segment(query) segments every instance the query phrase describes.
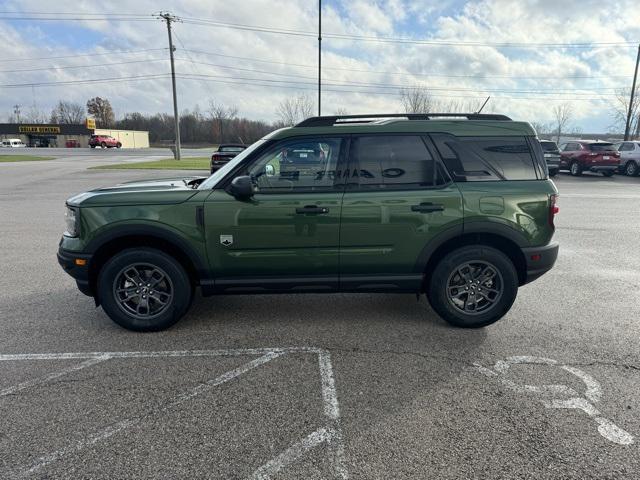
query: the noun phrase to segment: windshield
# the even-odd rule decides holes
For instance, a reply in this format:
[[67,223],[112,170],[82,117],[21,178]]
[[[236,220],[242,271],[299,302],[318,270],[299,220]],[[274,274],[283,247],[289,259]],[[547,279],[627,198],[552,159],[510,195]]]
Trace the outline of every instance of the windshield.
[[588,146],[591,151],[610,151],[614,150],[613,145],[612,143],[598,143],[594,144],[589,144]]
[[557,152],[558,148],[555,142],[549,141],[540,141],[540,144],[544,152]]
[[201,190],[211,189],[230,171],[235,168],[236,165],[244,160],[249,155],[267,141],[267,139],[263,138],[242,151],[230,161],[221,168],[215,172],[208,178],[204,182],[199,185],[198,189]]

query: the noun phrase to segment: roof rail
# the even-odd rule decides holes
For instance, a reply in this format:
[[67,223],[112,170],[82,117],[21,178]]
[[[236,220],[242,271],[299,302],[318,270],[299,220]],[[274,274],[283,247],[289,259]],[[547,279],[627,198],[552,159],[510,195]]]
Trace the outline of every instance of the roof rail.
[[465,118],[468,120],[478,120],[509,121],[513,119],[504,115],[496,114],[460,113],[392,113],[390,114],[370,114],[348,115],[322,116],[310,117],[295,125],[297,127],[313,127],[332,126],[338,124],[367,123],[375,122],[387,118],[402,118],[410,120],[430,120],[440,118]]

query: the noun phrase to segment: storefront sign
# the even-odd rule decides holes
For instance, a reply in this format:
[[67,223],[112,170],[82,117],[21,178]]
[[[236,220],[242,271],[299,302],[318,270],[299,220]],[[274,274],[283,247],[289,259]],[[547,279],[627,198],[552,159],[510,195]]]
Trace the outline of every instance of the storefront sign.
[[49,134],[60,134],[60,127],[54,126],[19,126],[19,133],[28,133]]

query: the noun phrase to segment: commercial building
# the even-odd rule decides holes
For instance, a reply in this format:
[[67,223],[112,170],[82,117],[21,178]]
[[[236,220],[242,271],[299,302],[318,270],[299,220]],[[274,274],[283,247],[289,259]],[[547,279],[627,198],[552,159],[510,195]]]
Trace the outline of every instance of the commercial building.
[[148,132],[144,131],[115,130],[107,129],[95,129],[95,122],[87,121],[87,123],[79,125],[75,124],[0,124],[0,141],[4,139],[20,139],[29,147],[88,147],[89,140],[92,134],[109,135],[115,138],[121,143],[123,148],[149,148]]

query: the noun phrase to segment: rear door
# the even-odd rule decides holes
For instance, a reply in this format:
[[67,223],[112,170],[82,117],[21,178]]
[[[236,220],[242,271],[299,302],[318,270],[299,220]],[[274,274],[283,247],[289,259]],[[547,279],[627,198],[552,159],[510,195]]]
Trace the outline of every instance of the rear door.
[[381,134],[377,135],[357,135],[352,137],[348,168],[345,175],[347,184],[343,201],[340,235],[340,289],[353,291],[377,289],[388,291],[397,290],[415,291],[421,287],[422,269],[418,261],[425,246],[436,236],[448,230],[461,232],[463,215],[461,193],[445,172],[444,167],[436,160],[429,139],[416,134]]

